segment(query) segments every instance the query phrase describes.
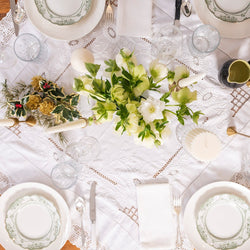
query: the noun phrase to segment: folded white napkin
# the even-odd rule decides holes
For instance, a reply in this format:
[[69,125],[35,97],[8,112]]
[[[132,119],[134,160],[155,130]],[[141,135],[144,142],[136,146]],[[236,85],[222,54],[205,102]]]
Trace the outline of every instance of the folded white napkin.
[[172,205],[171,192],[169,184],[165,183],[161,183],[157,184],[142,184],[137,186],[137,199],[139,222],[139,227],[141,247],[142,250],[164,250],[171,249],[175,247],[176,237],[176,223],[173,209]]
[[117,25],[117,34],[126,36],[141,37],[150,37],[151,35],[152,8],[152,0],[119,0],[118,2]]

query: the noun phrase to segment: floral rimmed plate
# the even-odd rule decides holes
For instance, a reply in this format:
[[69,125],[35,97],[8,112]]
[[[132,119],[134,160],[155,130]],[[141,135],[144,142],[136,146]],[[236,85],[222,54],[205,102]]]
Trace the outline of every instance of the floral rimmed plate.
[[250,4],[248,0],[239,0],[235,1],[229,0],[205,0],[209,10],[215,15],[213,16],[215,16],[223,21],[235,23],[233,22],[241,22],[249,18],[250,18]]
[[12,203],[7,211],[5,221],[6,225],[6,229],[8,233],[10,238],[18,245],[25,249],[41,249],[51,244],[57,237],[60,231],[61,226],[60,217],[58,213],[56,208],[51,201],[40,195],[32,195],[28,196],[25,196],[18,199]]
[[203,240],[208,244],[213,247],[217,249],[232,249],[236,248],[240,246],[249,239],[250,235],[250,209],[247,203],[236,195],[228,194],[220,194],[212,197],[207,200],[201,208],[198,213],[196,223],[198,232]]
[[43,17],[49,21],[54,24],[61,25],[70,25],[76,23],[89,12],[91,5],[92,0],[76,0],[72,1],[66,0],[35,0],[35,3],[38,10]]

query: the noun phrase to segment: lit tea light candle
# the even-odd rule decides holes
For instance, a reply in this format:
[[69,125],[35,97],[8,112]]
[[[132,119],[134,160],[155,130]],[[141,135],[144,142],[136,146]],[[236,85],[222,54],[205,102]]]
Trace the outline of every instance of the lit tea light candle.
[[218,137],[214,134],[204,129],[200,128],[197,128],[192,130],[187,134],[184,142],[187,149],[197,160],[204,161],[210,161],[216,158],[220,152],[221,150],[221,143]]
[[0,126],[5,126],[9,127],[15,125],[15,123],[16,123],[14,119],[0,119]]
[[71,62],[72,68],[80,73],[87,73],[85,65],[85,63],[93,63],[94,61],[94,57],[92,53],[88,50],[84,48],[80,48],[73,51],[71,57]]
[[79,120],[71,122],[66,123],[59,125],[47,128],[45,131],[48,133],[57,133],[65,131],[74,130],[74,129],[83,128],[87,126],[87,122],[86,119],[79,119]]

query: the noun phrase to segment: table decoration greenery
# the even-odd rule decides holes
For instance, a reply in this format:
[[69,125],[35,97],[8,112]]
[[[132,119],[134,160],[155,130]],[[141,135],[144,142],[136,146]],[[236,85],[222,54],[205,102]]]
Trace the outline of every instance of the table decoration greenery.
[[48,127],[52,126],[69,121],[80,118],[80,114],[77,108],[79,100],[79,94],[73,93],[69,94],[65,94],[64,89],[60,87],[55,83],[47,80],[41,76],[36,76],[32,78],[31,83],[27,85],[24,83],[17,83],[15,87],[9,88],[6,81],[3,85],[2,92],[5,99],[3,102],[3,107],[6,107],[6,117],[21,118],[21,117],[32,116],[37,120],[40,125]]
[[[196,124],[202,111],[192,111],[187,105],[197,99],[197,91],[192,91],[187,87],[182,88],[178,85],[178,81],[189,76],[189,72],[185,66],[177,66],[174,71],[168,70],[166,66],[156,60],[151,63],[149,67],[149,74],[142,64],[138,65],[137,60],[133,52],[125,48],[120,50],[115,59],[110,59],[104,62],[106,65],[105,73],[109,75],[107,78],[97,76],[101,65],[90,63],[85,63],[88,73],[80,77],[74,79],[73,89],[80,94],[87,95],[97,101],[93,108],[93,117],[88,118],[91,120],[95,119],[100,123],[113,120],[115,124],[115,130],[122,134],[126,131],[128,135],[133,135],[135,139],[143,142],[150,146],[155,145],[161,145],[169,134],[170,130],[168,124],[170,121],[170,117],[174,115],[178,120],[183,125],[186,117],[191,117]],[[169,87],[167,92],[163,93],[160,98],[156,98],[150,97],[149,93],[153,91],[159,92],[160,83],[167,78]]]

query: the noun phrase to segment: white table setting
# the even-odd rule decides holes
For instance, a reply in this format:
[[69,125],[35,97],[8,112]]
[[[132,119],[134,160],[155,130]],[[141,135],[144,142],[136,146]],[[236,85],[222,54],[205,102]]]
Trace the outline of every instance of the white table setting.
[[17,5],[11,3],[12,10],[0,22],[0,250],[36,249],[61,250],[175,250],[250,249],[250,149],[249,145],[250,129],[250,58],[250,0],[231,1],[227,0],[73,0],[19,0]]

